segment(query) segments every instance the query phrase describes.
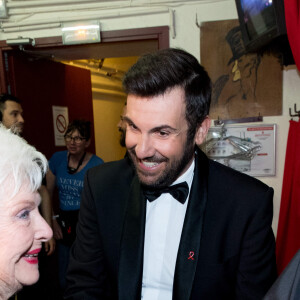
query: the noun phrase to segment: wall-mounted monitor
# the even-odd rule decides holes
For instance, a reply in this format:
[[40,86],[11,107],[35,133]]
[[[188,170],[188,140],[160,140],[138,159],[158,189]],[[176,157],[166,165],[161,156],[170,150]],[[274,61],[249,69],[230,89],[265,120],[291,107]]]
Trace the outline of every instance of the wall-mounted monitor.
[[275,39],[281,36],[286,35],[286,31],[283,0],[235,0],[243,39],[246,50],[251,51],[256,51],[269,44]]

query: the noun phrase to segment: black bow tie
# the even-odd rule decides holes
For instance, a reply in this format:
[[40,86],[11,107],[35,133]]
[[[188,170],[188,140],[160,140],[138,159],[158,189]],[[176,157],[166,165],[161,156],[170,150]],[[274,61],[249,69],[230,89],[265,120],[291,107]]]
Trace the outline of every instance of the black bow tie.
[[155,190],[145,190],[143,191],[146,198],[151,202],[157,199],[161,194],[165,193],[169,193],[177,200],[181,203],[184,204],[187,198],[189,192],[189,188],[187,182],[183,182],[178,184],[164,188]]

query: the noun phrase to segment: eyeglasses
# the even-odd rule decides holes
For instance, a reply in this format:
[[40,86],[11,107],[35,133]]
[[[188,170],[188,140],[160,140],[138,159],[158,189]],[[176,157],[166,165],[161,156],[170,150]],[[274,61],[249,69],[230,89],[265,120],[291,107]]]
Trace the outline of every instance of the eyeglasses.
[[73,137],[69,135],[67,135],[64,137],[66,142],[68,143],[72,141],[72,139],[75,143],[76,144],[81,144],[83,140],[87,139],[86,138],[78,136]]

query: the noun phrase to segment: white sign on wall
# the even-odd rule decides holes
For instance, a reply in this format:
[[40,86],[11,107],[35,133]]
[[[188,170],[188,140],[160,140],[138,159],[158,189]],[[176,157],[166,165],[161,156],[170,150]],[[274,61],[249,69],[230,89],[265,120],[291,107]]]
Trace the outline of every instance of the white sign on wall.
[[68,107],[60,106],[52,106],[53,116],[54,132],[55,146],[65,146],[64,134],[65,134],[69,122],[68,113]]
[[213,127],[209,129],[205,142],[201,147],[208,157],[232,168],[252,176],[275,176],[276,172],[275,163],[276,124],[261,124],[259,125],[228,125],[224,127]]

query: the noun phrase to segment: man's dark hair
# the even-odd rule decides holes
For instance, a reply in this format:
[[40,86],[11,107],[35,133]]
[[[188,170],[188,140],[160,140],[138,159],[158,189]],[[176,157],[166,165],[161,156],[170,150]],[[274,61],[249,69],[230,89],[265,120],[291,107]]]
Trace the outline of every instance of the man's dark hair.
[[136,64],[131,67],[125,75],[122,83],[126,93],[141,96],[155,96],[163,94],[168,90],[177,86],[181,87],[185,90],[186,112],[186,119],[189,125],[188,136],[188,140],[193,139],[197,129],[209,113],[209,109],[211,100],[211,81],[206,71],[199,63],[195,57],[183,50],[179,49],[169,48],[170,49],[161,50],[155,53],[147,54],[139,58]]
[[5,109],[5,102],[7,101],[11,101],[19,103],[21,103],[21,100],[16,97],[12,95],[6,94],[1,94],[0,97],[0,121],[2,121],[3,115],[3,113]]
[[74,121],[70,122],[66,131],[65,136],[70,133],[76,130],[78,130],[78,131],[82,137],[83,137],[87,140],[89,140],[91,136],[91,123],[90,121],[82,120],[72,120]]

